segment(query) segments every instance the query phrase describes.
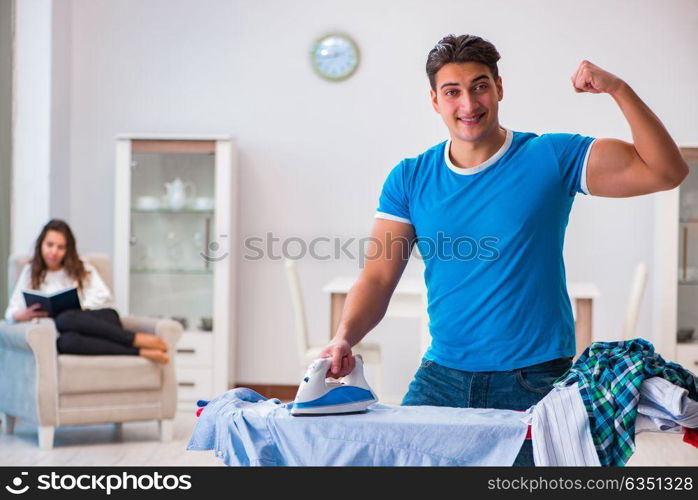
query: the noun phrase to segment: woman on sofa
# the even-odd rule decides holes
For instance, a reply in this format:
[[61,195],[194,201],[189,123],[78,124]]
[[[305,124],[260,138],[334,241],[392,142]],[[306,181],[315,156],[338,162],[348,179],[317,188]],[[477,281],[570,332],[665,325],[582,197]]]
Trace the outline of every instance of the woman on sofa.
[[111,294],[94,266],[80,259],[77,252],[75,238],[67,223],[58,219],[52,219],[43,228],[36,241],[33,259],[22,270],[10,300],[5,316],[8,322],[28,321],[34,318],[47,317],[47,312],[38,308],[38,304],[27,308],[21,291],[30,290],[51,293],[77,286],[82,308],[64,311],[54,318],[56,327],[60,334],[57,343],[57,352],[67,354],[107,354],[138,355],[159,363],[169,362],[166,343],[160,338],[147,332],[132,332],[123,328],[118,314],[111,306]]

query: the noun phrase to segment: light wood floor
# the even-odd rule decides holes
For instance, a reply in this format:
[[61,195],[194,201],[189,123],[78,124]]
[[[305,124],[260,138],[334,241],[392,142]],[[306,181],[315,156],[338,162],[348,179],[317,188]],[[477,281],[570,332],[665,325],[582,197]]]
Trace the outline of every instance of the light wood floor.
[[655,433],[648,432],[636,435],[636,451],[630,459],[627,466],[698,466],[698,448],[683,442],[683,434]]
[[54,450],[45,451],[39,450],[36,429],[27,423],[17,419],[14,435],[0,434],[0,466],[52,466],[56,465],[69,466],[222,466],[222,462],[213,456],[213,452],[189,451],[185,449],[196,421],[196,415],[192,412],[178,412],[175,422],[173,441],[166,443],[160,442],[157,421],[123,423],[121,438],[117,435],[114,424],[67,427],[57,428],[55,432]]
[[[123,424],[122,437],[117,436],[114,425],[98,425],[57,428],[55,435],[55,448],[44,452],[38,449],[36,428],[17,419],[14,435],[0,434],[0,466],[88,466],[92,465],[113,466],[221,466],[222,462],[213,456],[213,452],[186,451],[185,448],[197,419],[193,412],[178,412],[175,422],[174,439],[169,444],[158,441],[158,427],[156,422],[136,422]],[[682,442],[682,435],[643,433],[636,436],[636,451],[629,461],[628,466],[664,465],[679,466],[698,466],[698,449]]]

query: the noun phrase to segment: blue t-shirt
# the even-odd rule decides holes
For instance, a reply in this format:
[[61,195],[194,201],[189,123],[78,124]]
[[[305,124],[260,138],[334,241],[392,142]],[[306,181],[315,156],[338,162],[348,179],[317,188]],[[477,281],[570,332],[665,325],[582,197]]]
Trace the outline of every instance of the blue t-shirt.
[[454,166],[448,155],[450,140],[436,145],[415,158],[405,159],[392,169],[383,186],[376,217],[400,221],[414,225],[419,251],[425,263],[424,276],[428,292],[429,327],[432,339],[425,358],[448,367],[468,371],[499,371],[515,369],[575,354],[574,322],[567,289],[563,255],[564,235],[575,193],[589,194],[586,185],[586,166],[593,137],[559,133],[538,135],[507,130],[507,137],[501,149],[485,162],[473,168],[463,169]]

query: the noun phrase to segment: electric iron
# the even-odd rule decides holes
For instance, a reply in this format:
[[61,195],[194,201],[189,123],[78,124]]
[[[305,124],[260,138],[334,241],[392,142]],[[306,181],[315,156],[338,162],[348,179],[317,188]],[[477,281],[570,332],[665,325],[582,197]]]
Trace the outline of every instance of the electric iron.
[[363,361],[361,355],[355,355],[355,369],[337,382],[327,382],[326,374],[331,365],[332,357],[316,359],[309,367],[300,385],[291,410],[291,415],[316,414],[336,414],[360,412],[379,400],[365,379],[363,369]]

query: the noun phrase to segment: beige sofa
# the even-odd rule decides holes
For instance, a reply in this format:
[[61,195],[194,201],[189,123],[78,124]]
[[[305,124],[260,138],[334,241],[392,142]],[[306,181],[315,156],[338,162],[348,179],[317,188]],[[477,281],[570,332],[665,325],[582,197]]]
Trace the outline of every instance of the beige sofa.
[[[58,427],[102,423],[120,423],[129,421],[158,420],[161,440],[171,440],[177,399],[177,387],[174,367],[176,346],[182,334],[182,328],[179,323],[169,319],[121,317],[124,328],[134,331],[152,332],[164,339],[168,346],[171,361],[163,366],[139,356],[107,355],[78,355],[58,354],[56,344],[57,332],[52,319],[46,318],[13,324],[0,320],[0,411],[4,432],[12,434],[15,418],[26,419],[38,425],[39,448],[50,449],[53,445],[54,429]],[[109,256],[102,254],[90,254],[80,257],[95,266],[107,285],[112,289],[112,272]],[[29,261],[29,257],[15,257],[10,260],[8,282],[12,290],[23,266]]]

